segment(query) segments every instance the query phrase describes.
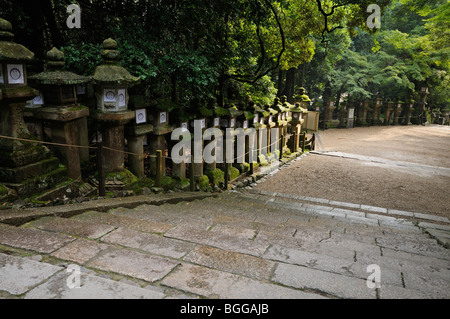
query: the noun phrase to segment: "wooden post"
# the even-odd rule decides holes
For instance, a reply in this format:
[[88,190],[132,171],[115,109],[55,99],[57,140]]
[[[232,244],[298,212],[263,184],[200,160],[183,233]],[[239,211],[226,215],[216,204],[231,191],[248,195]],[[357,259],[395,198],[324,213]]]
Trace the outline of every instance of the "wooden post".
[[303,132],[302,135],[302,153],[306,152],[305,151],[306,139],[306,132]]
[[193,192],[195,191],[195,185],[194,168],[194,157],[195,156],[191,155],[191,162],[189,166],[190,174],[190,191]]
[[103,143],[101,143],[103,142],[97,143],[97,160],[98,180],[98,192],[99,196],[104,196],[106,195],[105,182],[105,171],[104,167],[103,148]]
[[230,165],[229,163],[225,163],[224,181],[224,190],[228,190],[229,173],[229,165]]
[[162,168],[162,152],[161,150],[157,150],[156,152],[157,156],[156,161],[156,187],[161,187]]

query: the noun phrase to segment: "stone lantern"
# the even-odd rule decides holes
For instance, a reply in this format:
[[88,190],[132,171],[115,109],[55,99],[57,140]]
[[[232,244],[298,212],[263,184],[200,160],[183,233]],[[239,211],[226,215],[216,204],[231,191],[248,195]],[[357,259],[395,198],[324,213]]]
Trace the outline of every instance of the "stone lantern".
[[146,100],[145,95],[141,86],[137,85],[130,90],[131,95],[130,99],[129,106],[135,113],[135,120],[130,121],[125,127],[126,138],[128,143],[128,152],[139,155],[129,155],[128,162],[129,170],[139,178],[145,178],[144,157],[144,142],[146,139],[147,135],[153,131],[153,125],[149,123],[149,116],[148,112],[149,102]]
[[398,101],[394,109],[394,116],[393,125],[397,125],[401,124],[399,122],[400,115],[403,109],[403,106],[404,102],[402,101]]
[[367,117],[368,112],[372,110],[368,101],[363,101],[365,102],[361,102],[360,107],[358,111],[358,115],[357,124],[360,126],[368,126]]
[[17,140],[0,138],[0,183],[16,191],[20,197],[25,197],[42,192],[67,179],[67,169],[59,166],[59,160],[53,157],[48,148],[38,143],[24,141],[19,139],[35,140],[35,137],[31,135],[23,119],[23,112],[27,101],[39,95],[38,91],[28,86],[27,81],[26,63],[31,62],[34,58],[34,54],[22,45],[13,42],[12,25],[7,21],[0,18],[0,97],[0,135],[15,138]]
[[333,118],[333,113],[336,108],[336,104],[335,100],[329,100],[325,107],[325,117],[324,119],[326,124],[325,124],[328,128],[328,123],[331,123]]
[[403,106],[402,115],[402,119],[401,124],[404,125],[411,125],[411,116],[414,109],[414,100],[410,99],[408,102],[407,100]]
[[377,98],[375,101],[374,108],[373,125],[380,125],[381,123],[380,117],[381,109],[383,104],[383,100],[381,98]]
[[124,125],[135,119],[136,113],[128,109],[128,87],[138,83],[140,79],[131,75],[126,69],[119,65],[120,55],[116,41],[110,38],[103,42],[103,47],[102,56],[104,61],[101,65],[97,66],[92,77],[95,86],[96,106],[96,110],[91,112],[91,116],[96,122],[102,135],[103,146],[111,149],[104,149],[104,167],[107,178],[107,184],[109,179],[120,175],[111,173],[121,173],[125,171],[124,162],[124,150],[125,146]]
[[418,104],[418,109],[420,121],[420,124],[424,124],[426,121],[426,114],[427,98],[430,93],[429,92],[429,88],[425,86],[423,88],[422,86],[419,93],[420,95],[420,101]]
[[[280,134],[279,118],[281,123],[282,116],[280,112],[279,103],[280,105],[280,100],[277,96],[274,100],[274,104],[268,107],[269,115],[270,113],[267,123],[267,128],[268,152],[273,153],[272,151],[278,149],[279,144],[278,139],[280,138]],[[273,128],[277,128],[277,130],[272,130]],[[278,133],[274,135],[272,133]]]
[[[160,101],[152,105],[149,110],[149,118],[150,122],[153,126],[153,131],[148,137],[148,141],[150,152],[150,154],[155,155],[157,151],[162,151],[163,156],[170,155],[165,153],[167,143],[165,135],[170,134],[174,128],[171,124],[170,119],[170,110],[175,106],[171,103],[166,101]],[[152,175],[156,175],[156,158],[152,156],[150,159],[150,169]],[[166,167],[166,162],[164,158],[161,163],[162,175],[165,175]]]
[[390,125],[390,123],[392,119],[392,112],[394,108],[394,102],[390,100],[387,101],[387,106],[385,112],[384,125]]
[[55,48],[47,52],[47,70],[34,76],[29,77],[30,85],[34,86],[41,92],[40,101],[44,106],[34,109],[33,116],[48,123],[51,130],[51,138],[52,142],[64,144],[85,146],[87,148],[65,147],[57,147],[59,151],[62,155],[69,171],[69,177],[75,180],[81,178],[81,163],[89,164],[89,152],[88,148],[89,144],[87,120],[89,113],[89,109],[79,104],[77,100],[77,93],[76,86],[80,84],[84,84],[91,80],[89,77],[81,76],[64,70],[64,53]]

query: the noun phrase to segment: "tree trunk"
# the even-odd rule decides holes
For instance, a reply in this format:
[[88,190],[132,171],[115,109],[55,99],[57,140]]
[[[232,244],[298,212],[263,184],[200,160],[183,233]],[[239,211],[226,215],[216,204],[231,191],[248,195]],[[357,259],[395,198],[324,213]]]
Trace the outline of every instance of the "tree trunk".
[[290,68],[286,73],[286,82],[285,87],[282,94],[286,96],[288,101],[291,103],[293,100],[294,91],[296,74],[297,69],[295,68]]
[[278,83],[277,85],[278,91],[277,95],[279,98],[282,94],[283,90],[283,84],[286,72],[284,71],[280,68],[278,74]]

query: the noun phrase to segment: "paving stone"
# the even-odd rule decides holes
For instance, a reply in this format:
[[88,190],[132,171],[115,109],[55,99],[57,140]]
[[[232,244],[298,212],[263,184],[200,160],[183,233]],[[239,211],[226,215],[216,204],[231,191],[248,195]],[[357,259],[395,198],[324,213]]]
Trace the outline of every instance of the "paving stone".
[[386,248],[427,256],[445,259],[450,261],[450,251],[440,246],[439,246],[437,242],[433,243],[420,241],[409,241],[411,240],[396,238],[398,239],[377,238],[377,242],[380,247]]
[[284,287],[232,274],[195,265],[184,264],[161,281],[163,285],[195,294],[211,298],[230,299],[318,299],[323,297],[317,294],[308,293],[297,290]]
[[183,260],[219,270],[233,273],[261,280],[269,280],[270,278],[271,272],[275,264],[274,262],[259,258],[243,254],[206,246],[201,246],[190,252]]
[[342,259],[306,251],[299,248],[294,248],[276,245],[272,245],[263,256],[264,258],[281,261],[287,263],[304,266],[306,267],[328,271],[338,273],[345,274],[350,276],[354,275],[349,270],[351,266],[354,262],[353,258]]
[[37,221],[31,223],[32,226],[39,229],[56,232],[65,233],[78,236],[85,237],[92,239],[97,239],[116,228],[113,226],[102,224],[80,221],[65,218],[53,217],[44,217]]
[[401,251],[396,250],[382,247],[381,249],[383,257],[389,259],[397,260],[400,262],[409,262],[415,264],[436,268],[449,269],[449,261],[445,259],[439,258],[439,256],[432,257],[423,255]]
[[5,291],[13,295],[19,295],[23,294],[32,288],[63,269],[62,267],[25,259],[0,253],[0,291]]
[[445,217],[437,216],[426,214],[418,213],[414,213],[414,217],[422,219],[435,221],[440,222],[450,223],[450,221],[449,219]]
[[361,209],[363,210],[367,210],[367,211],[383,213],[387,214],[388,212],[386,208],[372,206],[366,205],[361,205]]
[[83,239],[77,239],[52,253],[51,256],[81,264],[85,263],[110,246],[98,243],[94,241]]
[[145,233],[125,228],[118,228],[118,229],[105,236],[102,240],[105,242],[111,243],[133,248],[137,248],[154,254],[161,255],[178,259],[183,257],[190,251],[196,247],[194,244],[160,236],[152,234]]
[[217,224],[219,225],[214,225],[210,231],[219,233],[224,234],[228,236],[233,236],[241,238],[249,239],[250,240],[254,238],[256,234],[256,230],[240,227],[232,227],[232,226]]
[[269,245],[269,244],[255,240],[249,240],[245,238],[233,236],[219,232],[206,231],[202,228],[198,228],[187,225],[179,225],[165,233],[165,237],[175,238],[177,239],[184,240],[199,244],[211,246],[227,250],[234,251],[251,255],[258,256],[262,255]]
[[61,247],[65,244],[74,240],[75,238],[67,235],[52,233],[36,229],[26,228],[22,228],[1,224],[0,225],[0,244],[23,249],[35,251],[41,253],[50,253]]
[[444,225],[432,223],[424,222],[419,222],[419,226],[423,228],[428,228],[432,229],[441,230],[445,231],[450,232],[450,225]]
[[412,212],[402,211],[400,210],[388,209],[388,214],[392,215],[396,215],[410,217],[414,217],[414,213]]
[[173,227],[173,225],[161,223],[145,220],[123,216],[114,215],[114,214],[94,212],[89,212],[73,217],[73,219],[90,222],[97,223],[101,223],[109,225],[117,226],[126,227],[134,229],[145,232],[156,233],[163,233],[169,229]]
[[343,298],[372,299],[376,298],[376,293],[375,289],[368,289],[366,280],[336,274],[320,270],[312,269],[300,266],[285,264],[278,264],[272,278],[272,281],[291,287],[294,287],[300,289],[310,289],[319,291],[338,297]]
[[450,299],[450,280],[448,268],[441,273],[437,273],[433,271],[425,271],[424,269],[420,270],[416,267],[411,267],[403,266],[403,275],[405,287],[410,289],[414,289],[427,292],[427,293],[432,295],[436,298],[441,298]]
[[360,209],[362,205],[358,204],[343,202],[330,200],[328,204],[336,206],[347,207],[351,208],[355,208]]
[[178,265],[178,262],[157,256],[153,256],[130,250],[124,249],[114,249],[101,254],[87,263],[87,266],[106,271],[109,271],[137,278],[152,282],[159,280],[169,273],[172,269]]
[[379,299],[416,299],[420,300],[425,299],[435,299],[439,298],[443,299],[444,297],[435,296],[435,294],[412,289],[408,289],[398,286],[382,284],[379,290]]
[[67,281],[71,274],[64,271],[53,277],[45,283],[35,288],[25,295],[25,299],[161,299],[165,297],[165,294],[152,290],[138,287],[133,285],[83,273],[80,274],[80,288],[68,288]]

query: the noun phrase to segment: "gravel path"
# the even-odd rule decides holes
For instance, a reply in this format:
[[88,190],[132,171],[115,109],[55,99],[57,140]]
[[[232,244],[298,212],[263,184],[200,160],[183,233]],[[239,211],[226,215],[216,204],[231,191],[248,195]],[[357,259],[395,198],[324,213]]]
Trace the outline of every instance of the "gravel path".
[[300,195],[339,201],[362,204],[393,209],[432,214],[439,216],[450,217],[450,128],[440,126],[414,127],[382,127],[360,128],[345,130],[330,130],[320,133],[320,151],[338,151],[334,157],[332,153],[311,154],[293,163],[257,186],[256,189],[289,194]]

